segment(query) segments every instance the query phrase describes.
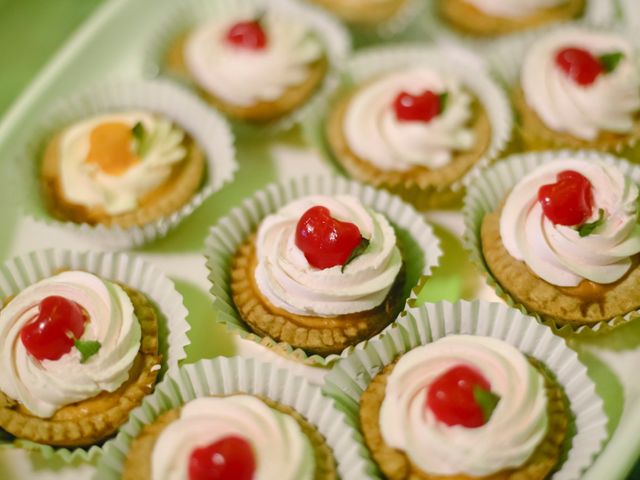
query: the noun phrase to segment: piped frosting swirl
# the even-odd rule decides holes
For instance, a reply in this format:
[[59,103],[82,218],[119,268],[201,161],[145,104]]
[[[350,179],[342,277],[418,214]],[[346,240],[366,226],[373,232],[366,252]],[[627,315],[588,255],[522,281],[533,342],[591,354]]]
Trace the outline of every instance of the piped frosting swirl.
[[[141,327],[134,313],[131,300],[120,286],[89,273],[78,271],[69,271],[37,282],[16,295],[0,312],[0,391],[24,406],[35,416],[49,418],[61,407],[94,397],[103,391],[114,392],[129,378],[129,371],[140,349]],[[85,310],[89,318],[82,340],[100,341],[100,351],[83,364],[80,353],[75,349],[57,360],[37,360],[28,353],[20,338],[21,329],[38,315],[40,302],[45,298],[54,295],[61,296],[77,303]]]
[[[455,152],[472,149],[475,139],[474,133],[468,126],[472,116],[472,97],[455,77],[424,67],[417,67],[385,75],[359,89],[350,101],[344,119],[344,134],[349,148],[359,157],[386,171],[405,171],[418,166],[434,169],[444,167],[450,163]],[[447,94],[445,110],[427,123],[402,121],[397,118],[393,105],[397,97],[403,91],[417,96],[427,91]]]
[[[526,101],[548,127],[557,132],[565,132],[577,138],[593,142],[602,131],[628,135],[633,129],[635,116],[640,110],[640,78],[637,60],[634,50],[630,43],[618,34],[591,31],[577,28],[560,29],[543,37],[534,43],[526,55],[521,74],[521,83]],[[593,84],[586,86],[580,85],[570,78],[556,63],[556,55],[560,50],[569,47],[585,49],[595,56],[620,52],[624,56],[612,72],[599,75]]]
[[[203,24],[192,32],[188,38],[184,51],[187,67],[199,86],[209,93],[232,105],[247,107],[262,102],[276,101],[290,88],[301,84],[307,80],[311,65],[323,57],[323,46],[318,36],[306,25],[289,17],[282,12],[268,9],[264,13],[249,7],[229,15],[222,15]],[[267,38],[266,48],[254,50],[239,48],[226,42],[226,34],[233,25],[242,21],[259,19]]]
[[[506,200],[500,219],[500,232],[503,244],[511,256],[526,263],[529,268],[542,279],[553,285],[564,287],[575,287],[585,279],[601,284],[609,284],[622,278],[632,265],[631,257],[640,253],[640,226],[638,222],[638,187],[617,168],[597,161],[571,159],[551,162],[537,168],[516,184]],[[597,222],[601,208],[604,214],[603,224],[588,236],[581,237],[576,228],[552,223],[546,216],[538,199],[538,190],[544,185],[556,183],[558,173],[569,170],[578,172],[588,179],[592,186],[594,204],[592,214],[586,223]]]
[[[380,428],[385,443],[406,453],[413,464],[426,473],[445,476],[462,474],[477,477],[488,476],[501,470],[518,467],[528,459],[545,436],[548,423],[546,394],[543,377],[518,350],[503,341],[487,337],[453,335],[414,349],[402,356],[389,375],[380,413]],[[429,387],[437,378],[448,370],[459,365],[469,366],[480,372],[490,383],[491,391],[501,397],[487,424],[477,428],[466,428],[459,425],[449,426],[438,421],[433,412],[426,407]]]
[[[402,258],[396,243],[396,236],[392,227],[384,216],[364,206],[360,200],[353,196],[339,195],[332,197],[318,195],[305,197],[295,200],[263,220],[258,230],[256,242],[257,266],[255,272],[255,280],[260,291],[272,305],[298,315],[329,317],[370,310],[382,304],[394,283],[402,265]],[[328,208],[333,218],[355,224],[363,237],[369,239],[369,245],[363,254],[356,258],[342,271],[341,265],[322,270],[311,266],[295,242],[297,224],[301,216],[310,208],[318,205]]]
[[315,463],[313,449],[310,442],[294,418],[271,408],[256,397],[245,395],[236,395],[222,398],[208,397],[193,400],[182,407],[179,418],[162,431],[156,442],[151,455],[152,480],[186,480],[190,455],[194,449],[206,446],[228,436],[235,436],[245,439],[252,447],[256,465],[255,480],[312,480],[315,475]]

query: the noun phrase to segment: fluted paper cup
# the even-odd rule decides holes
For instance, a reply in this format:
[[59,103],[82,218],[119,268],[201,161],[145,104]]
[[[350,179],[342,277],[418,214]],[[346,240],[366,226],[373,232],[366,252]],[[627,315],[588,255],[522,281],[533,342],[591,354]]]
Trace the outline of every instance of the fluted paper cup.
[[359,424],[359,401],[362,394],[375,376],[386,366],[403,354],[416,347],[428,344],[446,336],[459,334],[492,337],[505,341],[526,354],[540,361],[552,372],[568,398],[575,423],[575,432],[560,468],[553,476],[553,480],[578,480],[600,451],[607,436],[607,418],[604,412],[603,401],[596,393],[595,386],[588,376],[586,367],[580,363],[577,354],[566,345],[565,341],[533,318],[500,304],[480,301],[468,302],[463,301],[454,303],[442,302],[409,309],[405,315],[378,336],[357,346],[348,357],[340,360],[327,376],[324,391],[335,399],[338,405],[355,425]]
[[[468,49],[456,46],[440,47],[429,44],[413,44],[376,47],[360,51],[352,57],[345,68],[341,86],[335,97],[384,74],[391,73],[400,69],[424,66],[453,75],[477,98],[486,112],[491,126],[491,137],[488,149],[462,177],[452,182],[442,181],[424,186],[418,185],[414,179],[405,180],[398,178],[393,181],[378,175],[371,174],[359,179],[380,188],[385,188],[400,196],[422,210],[449,203],[451,198],[461,197],[464,186],[470,182],[481,168],[492,163],[506,148],[511,138],[513,123],[512,111],[506,94],[490,75],[488,66],[481,57]],[[335,164],[342,165],[332,152],[326,137],[326,121],[331,109],[330,102],[315,109],[304,123],[304,132],[307,139],[328,160]]]
[[485,262],[480,234],[482,222],[486,215],[496,210],[506,196],[521,178],[540,165],[565,159],[581,159],[589,161],[599,161],[617,167],[626,176],[633,180],[635,184],[640,184],[640,167],[608,154],[592,151],[576,151],[563,150],[557,151],[535,152],[510,156],[503,161],[480,173],[479,177],[468,188],[464,203],[463,213],[465,225],[465,231],[463,243],[473,262],[499,297],[505,300],[507,304],[537,318],[562,336],[581,335],[592,335],[607,331],[632,319],[640,316],[640,310],[636,310],[609,320],[575,328],[569,325],[563,325],[552,318],[543,317],[534,311],[529,310],[509,294],[493,275]]
[[[227,122],[218,114],[189,92],[170,83],[158,81],[148,82],[138,81],[97,86],[57,102],[41,116],[41,120],[36,125],[30,141],[17,157],[17,169],[20,173],[25,198],[21,201],[25,214],[39,221],[54,225],[86,240],[87,244],[105,249],[125,249],[139,246],[164,236],[201,205],[210,196],[232,180],[238,167],[235,158],[234,139]],[[44,146],[56,134],[73,123],[95,115],[135,109],[151,112],[165,116],[190,135],[202,149],[206,158],[206,170],[202,184],[190,201],[173,213],[144,225],[124,228],[118,226],[94,225],[58,220],[51,215],[40,192],[40,167]]]
[[295,410],[314,426],[323,435],[335,458],[340,479],[365,479],[375,469],[368,457],[360,435],[347,421],[344,414],[336,409],[332,400],[322,395],[320,387],[311,384],[304,378],[272,364],[239,357],[226,358],[221,357],[211,360],[203,360],[197,363],[188,365],[169,375],[152,396],[148,397],[139,408],[132,412],[130,420],[121,430],[117,438],[105,448],[105,454],[99,464],[96,478],[101,480],[120,479],[124,462],[132,440],[148,425],[164,412],[179,407],[196,398],[212,395],[230,395],[240,393],[262,396]]
[[[182,297],[177,291],[172,281],[167,278],[165,274],[150,264],[136,257],[121,253],[77,252],[49,249],[29,253],[10,260],[0,267],[0,299],[10,298],[36,282],[52,276],[62,270],[79,270],[89,272],[105,279],[118,282],[144,294],[154,305],[158,315],[159,327],[159,349],[162,356],[160,378],[170,372],[177,370],[179,362],[186,358],[185,348],[189,341],[187,334],[190,328],[186,320],[188,312],[184,306]],[[113,440],[107,440],[103,445],[84,448],[59,448],[13,438],[0,429],[0,448],[22,448],[39,452],[46,458],[56,457],[64,462],[85,461],[93,461],[100,456],[104,447]]]
[[412,207],[390,193],[337,177],[321,177],[301,177],[287,183],[273,184],[258,192],[234,209],[211,229],[205,244],[205,251],[217,321],[228,326],[231,331],[270,348],[292,359],[316,366],[327,366],[338,358],[337,354],[324,357],[317,355],[308,356],[302,349],[295,349],[289,344],[257,335],[245,324],[237,310],[232,299],[230,271],[232,259],[237,250],[258,227],[264,218],[297,198],[315,194],[332,196],[341,194],[352,195],[360,199],[364,205],[386,216],[395,228],[397,237],[402,249],[407,281],[403,294],[405,299],[409,298],[412,290],[421,287],[425,279],[437,265],[441,253],[440,244],[432,229]]
[[145,55],[144,62],[145,75],[152,77],[165,75],[196,90],[195,84],[183,78],[170,74],[165,67],[165,58],[168,49],[176,39],[208,19],[219,17],[227,17],[234,12],[242,12],[271,9],[308,26],[322,41],[329,63],[329,67],[322,83],[315,93],[300,106],[281,118],[262,124],[253,124],[246,122],[231,120],[235,128],[249,134],[270,134],[289,129],[301,121],[315,104],[323,103],[337,85],[339,73],[351,50],[351,41],[348,31],[335,19],[320,9],[309,4],[292,0],[186,0],[178,3],[168,12],[163,22],[158,26]]

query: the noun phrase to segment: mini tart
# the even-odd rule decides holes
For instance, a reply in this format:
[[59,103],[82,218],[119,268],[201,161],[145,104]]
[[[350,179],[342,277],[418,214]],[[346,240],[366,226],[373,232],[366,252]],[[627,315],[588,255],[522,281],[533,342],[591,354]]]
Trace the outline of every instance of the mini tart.
[[206,172],[206,162],[204,153],[192,137],[186,134],[182,145],[187,149],[187,156],[174,167],[170,179],[140,199],[137,208],[133,211],[113,216],[106,213],[103,208],[91,208],[67,202],[60,184],[60,166],[59,145],[64,131],[54,137],[46,146],[41,164],[41,190],[48,209],[53,216],[59,220],[94,225],[99,224],[126,228],[145,225],[175,212],[188,203],[201,186]]
[[566,4],[542,10],[532,15],[520,18],[510,18],[491,16],[480,10],[465,0],[437,0],[437,6],[439,14],[445,21],[463,33],[485,37],[491,37],[513,33],[538,27],[555,22],[567,21],[581,16],[585,8],[586,0],[568,0]]
[[468,151],[454,153],[452,160],[447,166],[434,170],[426,167],[418,166],[406,171],[383,171],[368,161],[357,156],[348,145],[343,126],[348,108],[356,92],[352,92],[338,99],[327,117],[326,130],[326,138],[336,160],[352,177],[369,184],[389,190],[422,210],[452,205],[460,201],[463,195],[462,189],[456,193],[449,188],[453,183],[461,179],[481,158],[490,146],[492,130],[487,113],[478,100],[473,102],[473,118],[470,127],[477,139],[472,149]]
[[[130,449],[125,460],[122,476],[122,480],[151,480],[151,459],[154,446],[162,431],[171,423],[179,418],[180,409],[176,408],[168,411],[157,418],[152,424],[145,426],[141,433],[132,441]],[[261,396],[255,396],[272,408],[294,418],[310,441],[314,450],[316,466],[315,480],[333,480],[338,478],[336,464],[331,450],[321,433],[301,415],[293,409]]]
[[396,15],[408,4],[408,0],[393,0],[377,1],[365,0],[345,2],[342,0],[312,0],[312,2],[325,8],[346,22],[359,26],[373,26],[391,19]]
[[186,64],[183,51],[189,34],[184,34],[179,37],[169,46],[165,60],[165,67],[170,74],[191,82],[199,92],[200,96],[220,111],[232,118],[240,120],[259,123],[276,120],[290,113],[309,99],[321,85],[329,69],[329,62],[327,57],[323,56],[309,65],[309,75],[303,83],[289,87],[279,98],[273,101],[262,101],[246,107],[231,104],[215,96],[201,88],[197,84],[192,78]]
[[322,355],[337,354],[349,346],[354,345],[377,334],[396,318],[404,306],[403,292],[406,271],[402,268],[384,302],[373,310],[331,317],[300,316],[275,307],[262,295],[255,281],[255,271],[257,263],[255,235],[252,235],[238,250],[232,260],[231,275],[231,288],[233,300],[242,318],[255,333],[262,336],[268,336],[280,342],[285,342],[296,348],[300,348],[308,352]]
[[380,373],[376,375],[361,396],[359,415],[365,441],[378,465],[388,480],[418,479],[423,480],[508,480],[513,479],[540,480],[545,479],[559,461],[563,444],[567,433],[570,413],[565,393],[542,363],[529,357],[529,361],[544,377],[548,403],[549,426],[546,436],[526,463],[516,470],[505,470],[486,477],[471,477],[464,475],[444,476],[430,475],[416,468],[402,451],[389,447],[383,440],[379,424],[380,410],[385,395],[387,380],[398,360],[386,366]]
[[517,112],[521,128],[519,130],[520,136],[523,146],[526,150],[541,150],[567,148],[574,149],[595,149],[612,153],[622,153],[632,159],[636,157],[626,150],[635,146],[640,138],[640,112],[636,113],[632,132],[627,134],[619,134],[611,132],[601,132],[595,140],[589,141],[575,137],[567,133],[554,131],[548,127],[534,110],[530,108],[526,101],[522,88],[517,88],[513,95],[513,102]]
[[613,284],[602,285],[584,279],[578,287],[557,287],[541,279],[523,262],[511,257],[504,246],[500,234],[500,209],[485,216],[482,223],[481,232],[482,251],[486,265],[505,291],[529,311],[537,313],[542,317],[561,325],[568,324],[574,327],[593,324],[623,315],[640,308],[640,256],[636,255],[633,260],[633,265],[624,277]]
[[142,333],[140,350],[129,372],[129,379],[117,390],[111,393],[103,392],[92,398],[60,408],[49,420],[34,416],[17,402],[0,391],[0,427],[17,438],[54,446],[69,447],[81,447],[98,443],[114,434],[128,419],[130,412],[140,404],[145,396],[152,392],[157,379],[161,358],[158,345],[158,317],[154,307],[145,295],[120,284],[130,298],[133,305],[135,314],[140,324]]

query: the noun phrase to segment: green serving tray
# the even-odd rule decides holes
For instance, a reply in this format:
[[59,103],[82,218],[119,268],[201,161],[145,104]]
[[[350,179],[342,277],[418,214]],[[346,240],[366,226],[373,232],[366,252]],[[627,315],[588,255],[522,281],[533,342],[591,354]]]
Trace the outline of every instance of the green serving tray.
[[[90,245],[52,227],[46,227],[21,217],[16,194],[16,153],[22,144],[29,139],[30,127],[50,102],[93,84],[120,79],[142,78],[143,74],[143,56],[151,36],[166,10],[176,0],[109,0],[100,7],[57,54],[7,113],[0,126],[0,255],[3,260],[27,251],[55,246],[90,250]],[[280,362],[284,360],[254,344],[238,341],[216,324],[207,284],[204,259],[200,253],[209,226],[240,201],[268,183],[298,175],[329,172],[333,169],[304,144],[298,130],[271,139],[240,137],[237,143],[240,166],[234,182],[215,195],[167,237],[136,252],[166,271],[176,283],[190,313],[188,318],[192,327],[187,362],[220,355],[240,354],[270,358]],[[579,353],[604,400],[609,422],[610,440],[583,478],[587,480],[624,480],[640,454],[640,382],[636,371],[640,368],[640,322],[636,321],[598,338],[570,342]],[[474,271],[461,245],[462,219],[460,212],[438,212],[427,214],[443,243],[444,255],[438,268],[421,293],[419,301],[454,300],[480,298],[500,302]],[[0,450],[0,476],[3,480],[67,478],[78,480],[91,478],[95,470],[91,464],[64,465],[21,450],[11,448]],[[292,368],[316,381],[321,381],[325,371],[291,363]]]

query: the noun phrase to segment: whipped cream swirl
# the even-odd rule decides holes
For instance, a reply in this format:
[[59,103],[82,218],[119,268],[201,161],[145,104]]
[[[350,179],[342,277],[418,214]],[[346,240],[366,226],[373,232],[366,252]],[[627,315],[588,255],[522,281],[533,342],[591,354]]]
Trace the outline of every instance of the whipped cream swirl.
[[[504,469],[515,468],[525,463],[545,436],[548,424],[546,392],[543,378],[519,351],[505,342],[493,338],[460,335],[447,337],[427,345],[418,347],[402,356],[389,376],[380,414],[380,425],[383,438],[387,444],[404,452],[417,467],[426,473],[445,476],[459,474],[482,478]],[[478,428],[466,428],[460,425],[450,426],[438,421],[433,413],[426,405],[429,386],[448,369],[464,364],[479,371],[490,383],[491,391],[501,397],[488,423]]]
[[[117,215],[135,210],[141,198],[166,182],[171,175],[173,166],[184,159],[187,153],[183,144],[184,132],[167,120],[145,112],[124,112],[93,117],[70,127],[61,135],[59,146],[60,170],[60,185],[64,196],[69,202],[91,208],[103,208],[108,215]],[[138,123],[143,125],[146,137],[144,153],[138,157],[138,161],[119,174],[111,174],[102,170],[98,164],[87,162],[91,146],[91,133],[97,126],[111,123],[122,124],[132,129]],[[132,137],[131,148],[132,152],[136,147],[136,140]]]
[[[129,378],[129,371],[140,348],[141,329],[128,296],[119,286],[89,273],[78,271],[69,271],[43,280],[27,288],[12,299],[0,313],[0,390],[11,398],[18,401],[34,415],[43,418],[48,418],[64,406],[94,397],[103,391],[114,392]],[[21,329],[38,315],[40,302],[48,296],[60,296],[78,303],[87,313],[89,320],[86,324],[82,340],[95,340],[101,343],[100,351],[81,364],[81,354],[74,348],[58,360],[37,360],[28,353],[20,338]]]
[[[547,126],[556,132],[565,132],[577,138],[589,141],[595,140],[602,131],[623,134],[631,132],[634,122],[634,116],[640,109],[640,79],[635,53],[630,43],[617,34],[596,32],[580,29],[564,29],[542,37],[532,46],[525,58],[521,76],[521,82],[527,104],[533,109]],[[587,49],[595,57],[620,51],[624,56],[613,72],[600,74],[592,85],[582,86],[571,79],[556,63],[556,55],[560,50],[569,47]]]
[[[396,234],[384,216],[367,208],[354,196],[338,195],[334,197],[320,196],[310,196],[297,199],[263,220],[257,234],[256,246],[258,263],[255,272],[255,280],[260,291],[272,305],[294,314],[325,317],[347,314],[370,310],[383,303],[396,279],[402,265],[402,258],[396,243]],[[333,218],[355,224],[363,237],[370,241],[366,251],[347,265],[343,273],[340,265],[321,270],[310,265],[304,254],[295,244],[297,222],[308,209],[315,206],[325,206]]]
[[[612,283],[623,277],[632,265],[631,256],[640,253],[640,226],[638,222],[638,187],[617,168],[592,160],[563,160],[549,163],[539,167],[522,179],[513,189],[507,198],[500,219],[500,233],[504,246],[513,258],[524,261],[537,276],[551,284],[563,287],[574,287],[585,279],[602,284]],[[600,208],[604,211],[604,223],[588,236],[580,237],[577,228],[554,224],[546,217],[538,200],[538,191],[541,186],[556,183],[558,173],[567,170],[578,172],[588,179],[592,186],[594,205],[592,214],[586,223],[598,221]]]
[[205,447],[228,436],[237,436],[247,441],[253,449],[256,467],[253,479],[258,480],[312,480],[315,475],[315,464],[313,447],[295,419],[288,415],[276,411],[257,398],[246,395],[235,395],[222,398],[209,397],[195,399],[183,406],[178,420],[172,423],[161,433],[153,449],[151,458],[152,480],[186,480],[188,476],[188,465],[191,454],[196,448]]
[[472,5],[481,11],[492,16],[510,18],[521,18],[533,15],[543,10],[566,4],[568,0],[466,0],[466,2]]
[[[304,24],[278,11],[270,10],[263,12],[254,9],[246,8],[232,16],[222,16],[210,21],[197,28],[188,38],[184,51],[186,64],[192,76],[202,89],[230,104],[245,107],[251,106],[259,102],[277,100],[290,88],[304,83],[309,75],[310,65],[323,57],[323,47],[317,35]],[[266,48],[256,50],[240,48],[227,42],[226,35],[230,28],[238,22],[253,20],[259,18],[267,38]]]
[[[344,133],[349,148],[359,157],[386,171],[405,171],[418,166],[434,169],[443,167],[450,163],[454,152],[472,149],[476,135],[467,127],[472,115],[472,97],[464,91],[459,81],[450,76],[422,67],[385,75],[360,89],[350,101],[344,119]],[[445,110],[428,122],[398,120],[393,103],[402,91],[417,96],[428,90],[436,94],[447,93]]]

